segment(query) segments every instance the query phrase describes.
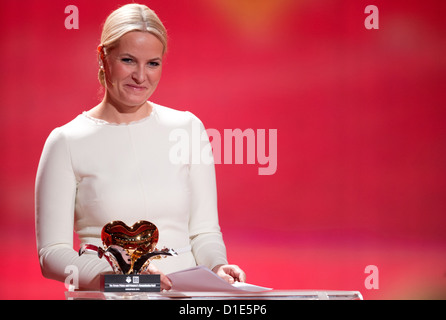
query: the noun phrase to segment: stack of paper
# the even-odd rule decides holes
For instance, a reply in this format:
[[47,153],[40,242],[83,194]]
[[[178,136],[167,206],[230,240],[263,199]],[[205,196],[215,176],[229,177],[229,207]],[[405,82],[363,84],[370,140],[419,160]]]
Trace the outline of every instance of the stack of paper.
[[166,275],[172,281],[172,290],[181,291],[197,291],[220,292],[258,292],[271,290],[271,288],[262,287],[250,284],[239,282],[235,282],[234,284],[230,284],[218,276],[213,272],[207,268],[202,266],[199,266]]

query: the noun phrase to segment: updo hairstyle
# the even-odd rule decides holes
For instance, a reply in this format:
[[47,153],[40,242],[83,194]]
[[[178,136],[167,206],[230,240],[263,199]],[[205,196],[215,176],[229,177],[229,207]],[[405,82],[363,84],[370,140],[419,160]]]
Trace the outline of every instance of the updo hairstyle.
[[[100,62],[102,62],[110,51],[117,45],[121,37],[127,33],[132,31],[149,32],[158,38],[163,45],[163,56],[167,49],[167,32],[164,26],[154,11],[144,5],[132,3],[122,6],[111,13],[107,18],[103,26],[101,37],[101,42],[98,48]],[[105,87],[105,75],[104,68],[101,66],[99,70],[98,77],[101,85]]]

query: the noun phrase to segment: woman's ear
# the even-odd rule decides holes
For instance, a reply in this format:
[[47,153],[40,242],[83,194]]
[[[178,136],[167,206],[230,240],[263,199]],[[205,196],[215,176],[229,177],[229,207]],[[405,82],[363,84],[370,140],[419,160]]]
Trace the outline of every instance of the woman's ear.
[[98,53],[98,62],[100,69],[103,69],[104,67],[104,57],[105,59],[104,51],[104,47],[101,45],[99,45],[97,49]]

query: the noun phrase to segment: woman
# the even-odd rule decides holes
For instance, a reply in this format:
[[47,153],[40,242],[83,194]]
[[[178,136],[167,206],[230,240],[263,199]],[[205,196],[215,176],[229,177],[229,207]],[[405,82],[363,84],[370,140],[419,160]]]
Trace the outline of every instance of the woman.
[[[99,290],[100,275],[112,271],[107,262],[93,254],[85,254],[79,257],[73,246],[73,228],[83,245],[87,243],[102,246],[100,235],[102,227],[110,221],[121,220],[130,226],[139,220],[148,220],[158,227],[160,234],[158,248],[167,247],[182,252],[177,256],[151,262],[148,272],[161,274],[162,288],[169,289],[172,284],[165,274],[197,265],[205,265],[229,282],[245,280],[245,273],[237,266],[227,264],[226,251],[218,223],[215,175],[213,164],[171,161],[170,152],[175,143],[170,136],[172,130],[182,129],[189,133],[197,125],[203,133],[204,128],[200,120],[190,113],[177,111],[148,101],[160,81],[163,60],[167,45],[166,30],[154,12],[144,5],[128,4],[114,11],[105,22],[98,51],[99,79],[105,90],[104,98],[98,105],[83,113],[67,124],[54,130],[45,143],[38,169],[36,181],[36,228],[38,252],[43,276],[62,281],[66,279],[65,267],[76,266],[79,272],[79,285],[80,289]],[[209,139],[199,142],[202,149],[209,146]]]

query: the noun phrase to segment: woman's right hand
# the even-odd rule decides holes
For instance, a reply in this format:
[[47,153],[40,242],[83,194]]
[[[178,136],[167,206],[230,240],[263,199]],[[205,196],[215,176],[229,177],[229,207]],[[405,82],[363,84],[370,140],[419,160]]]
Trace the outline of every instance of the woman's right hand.
[[161,290],[170,290],[172,286],[172,283],[169,278],[154,265],[150,263],[148,267],[142,274],[160,274]]

